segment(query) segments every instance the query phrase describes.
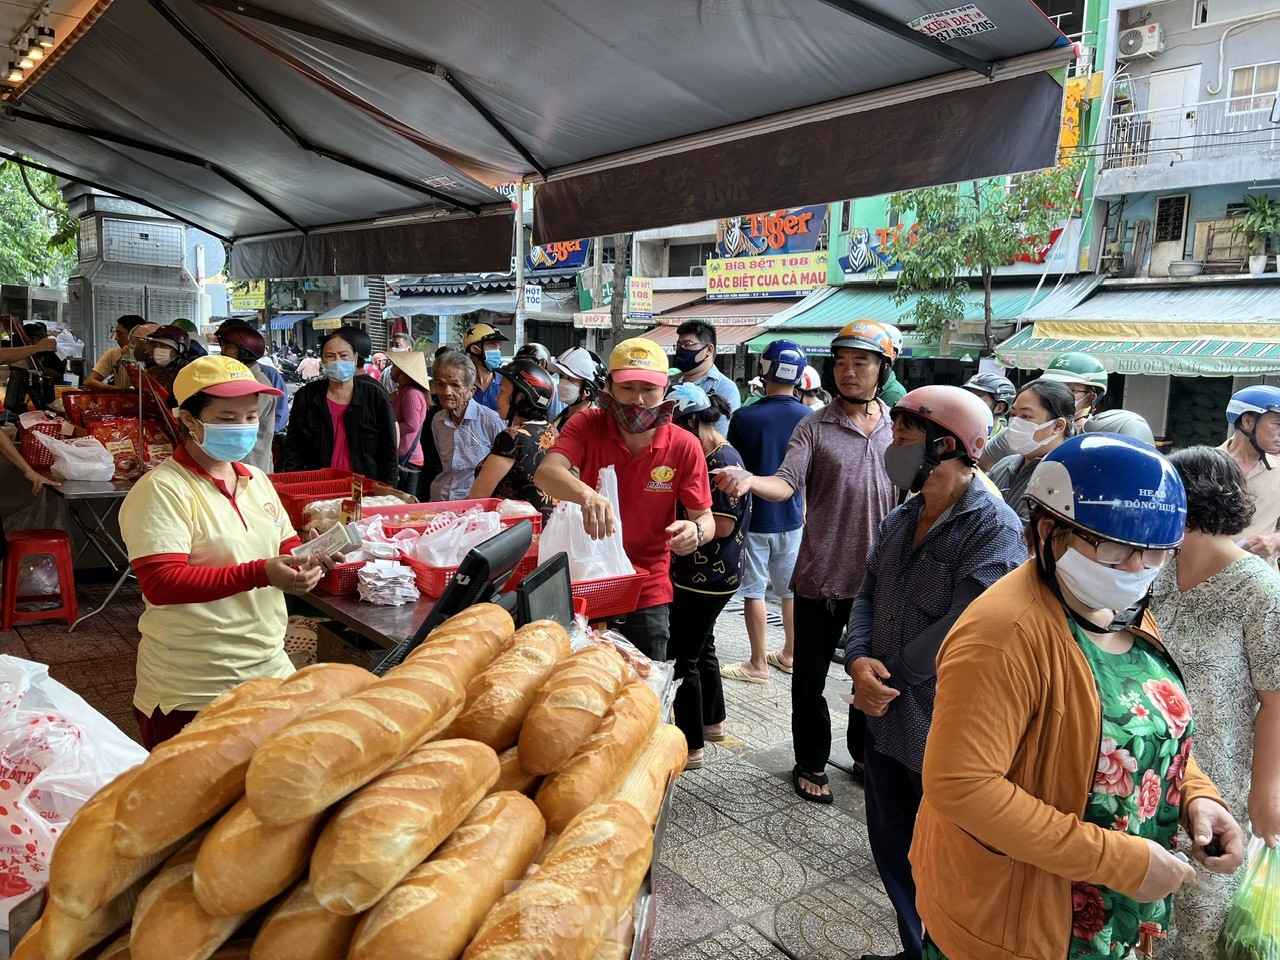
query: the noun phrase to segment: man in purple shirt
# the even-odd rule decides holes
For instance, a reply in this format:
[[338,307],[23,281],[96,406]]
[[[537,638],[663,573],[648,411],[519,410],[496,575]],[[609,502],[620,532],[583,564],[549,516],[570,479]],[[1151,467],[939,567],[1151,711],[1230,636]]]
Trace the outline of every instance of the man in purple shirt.
[[888,330],[871,320],[858,320],[846,325],[832,342],[834,400],[831,404],[797,423],[780,469],[772,476],[755,476],[743,470],[723,470],[715,478],[720,488],[736,497],[748,492],[760,499],[782,502],[805,490],[810,522],[806,521],[791,585],[794,594],[795,638],[792,693],[793,787],[804,800],[825,804],[833,802],[825,770],[830,755],[831,725],[823,689],[833,654],[866,571],[867,554],[881,521],[896,505],[899,493],[885,471],[882,455],[893,439],[888,407],[876,397],[897,355]]

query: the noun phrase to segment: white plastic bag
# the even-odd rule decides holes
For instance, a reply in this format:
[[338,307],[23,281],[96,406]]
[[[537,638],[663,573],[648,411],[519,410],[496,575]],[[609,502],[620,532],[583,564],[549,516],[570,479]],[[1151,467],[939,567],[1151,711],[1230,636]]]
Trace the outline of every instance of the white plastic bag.
[[54,842],[69,819],[91,795],[122,772],[145,760],[147,752],[69,689],[49,677],[47,666],[0,654],[0,925],[6,926],[9,909],[33,889],[47,883],[47,865]]
[[598,472],[597,491],[612,503],[616,521],[615,533],[597,540],[590,537],[584,529],[581,506],[568,500],[559,502],[539,539],[539,565],[561,551],[568,555],[571,581],[575,582],[633,575],[634,569],[624,550],[615,468],[609,465]]
[[116,464],[112,455],[100,441],[90,436],[66,440],[35,433],[34,437],[51,451],[53,458],[51,473],[57,479],[88,481],[111,481],[116,471]]
[[468,511],[442,529],[419,538],[413,549],[416,558],[433,566],[447,567],[459,565],[469,550],[474,546],[498,534],[502,530],[500,518],[495,512]]

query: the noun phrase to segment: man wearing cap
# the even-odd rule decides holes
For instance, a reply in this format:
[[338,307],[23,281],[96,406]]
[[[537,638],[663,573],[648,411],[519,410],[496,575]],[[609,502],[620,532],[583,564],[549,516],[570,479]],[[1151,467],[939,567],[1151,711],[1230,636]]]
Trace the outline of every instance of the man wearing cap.
[[468,327],[463,336],[462,348],[473,364],[476,372],[473,399],[497,413],[497,400],[502,378],[496,371],[504,364],[499,344],[510,339],[488,324],[480,323]]
[[185,439],[172,456],[140,479],[120,506],[120,529],[147,608],[138,623],[140,634],[133,705],[146,748],[175,736],[210,700],[249,679],[289,676],[294,670],[282,646],[287,619],[283,593],[306,594],[317,584],[326,565],[315,559],[299,560],[287,554],[299,541],[275,490],[263,472],[242,462],[257,441],[258,396],[279,393],[256,380],[245,366],[232,358],[207,356],[190,362],[175,379],[173,393]]
[[[620,521],[626,554],[637,570],[647,571],[636,609],[613,624],[633,643],[654,660],[665,660],[669,629],[668,607],[673,596],[670,569],[670,553],[687,556],[712,535],[714,529],[709,482],[701,443],[690,433],[670,425],[674,402],[663,400],[669,382],[667,356],[655,342],[644,338],[629,338],[616,346],[609,357],[609,376],[597,408],[584,410],[569,420],[535,474],[535,482],[549,496],[581,505],[585,532],[595,540],[612,534]],[[616,518],[610,502],[596,492],[598,472],[608,465],[616,468],[621,516]],[[688,519],[677,521],[677,503],[684,506]]]

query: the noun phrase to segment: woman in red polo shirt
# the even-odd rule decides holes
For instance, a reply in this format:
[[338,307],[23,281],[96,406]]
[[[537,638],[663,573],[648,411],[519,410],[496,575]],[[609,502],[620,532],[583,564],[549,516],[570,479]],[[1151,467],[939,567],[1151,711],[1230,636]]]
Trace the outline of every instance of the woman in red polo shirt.
[[[548,496],[581,504],[585,531],[596,540],[613,533],[620,520],[626,554],[635,567],[648,572],[635,611],[615,620],[612,624],[640,649],[655,660],[665,660],[669,629],[668,607],[674,595],[669,573],[671,553],[687,556],[714,534],[709,480],[701,446],[689,432],[670,425],[674,401],[663,400],[669,382],[667,356],[654,341],[634,337],[619,344],[610,355],[607,388],[599,394],[599,408],[586,410],[569,420],[535,474],[535,482]],[[617,472],[621,517],[615,517],[611,504],[595,490],[599,470],[612,464]],[[677,502],[684,507],[688,518],[677,520]]]

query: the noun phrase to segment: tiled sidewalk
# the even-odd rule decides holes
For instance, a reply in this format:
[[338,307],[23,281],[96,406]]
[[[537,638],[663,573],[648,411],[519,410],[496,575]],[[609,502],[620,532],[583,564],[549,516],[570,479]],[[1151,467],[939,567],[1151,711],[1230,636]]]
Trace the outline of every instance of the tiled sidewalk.
[[[708,745],[706,767],[686,773],[679,781],[656,876],[659,914],[650,957],[677,960],[842,960],[869,952],[890,955],[899,949],[892,911],[878,882],[867,841],[862,791],[842,770],[828,768],[836,803],[827,807],[804,802],[792,793],[789,717],[790,677],[774,669],[768,686],[725,680],[729,739],[722,745]],[[49,664],[51,675],[75,690],[131,737],[138,737],[131,706],[141,598],[131,582],[104,612],[69,634],[63,623],[23,626],[0,635],[0,652]],[[834,665],[827,688],[833,720],[833,760],[847,767],[851,762],[845,746],[848,706],[837,698],[849,685]],[[723,663],[746,659],[748,648],[741,613],[724,613],[717,628],[717,644]],[[109,584],[80,583],[81,613],[97,606],[109,589]],[[769,626],[770,649],[781,647],[781,627]]]

